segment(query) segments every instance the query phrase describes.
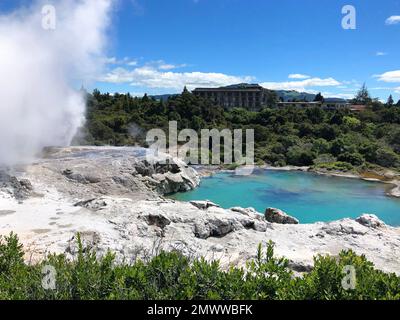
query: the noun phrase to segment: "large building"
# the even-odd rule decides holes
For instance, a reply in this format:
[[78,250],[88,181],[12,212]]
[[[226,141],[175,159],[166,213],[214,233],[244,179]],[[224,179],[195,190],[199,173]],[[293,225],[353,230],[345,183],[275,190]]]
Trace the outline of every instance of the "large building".
[[193,94],[211,100],[215,103],[227,109],[237,107],[245,108],[251,110],[259,110],[265,106],[282,108],[287,107],[295,107],[302,108],[319,107],[326,110],[348,109],[352,111],[357,112],[364,110],[367,106],[353,106],[348,101],[341,99],[329,98],[323,101],[278,101],[276,92],[264,88],[257,84],[247,84],[243,83],[217,88],[197,88],[193,90]]
[[195,95],[209,99],[226,108],[240,107],[252,110],[258,110],[274,101],[274,93],[271,91],[257,84],[238,84],[216,88],[196,88],[193,92]]

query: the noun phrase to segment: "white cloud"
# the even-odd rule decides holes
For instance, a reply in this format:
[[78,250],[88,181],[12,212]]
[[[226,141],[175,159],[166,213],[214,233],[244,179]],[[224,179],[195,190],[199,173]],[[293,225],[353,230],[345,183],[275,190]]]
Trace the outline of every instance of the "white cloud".
[[156,69],[165,71],[170,70],[187,67],[187,64],[173,64],[167,63],[163,60],[158,60],[156,61],[151,61],[146,63],[145,66],[151,67]]
[[388,54],[386,52],[378,51],[377,53],[376,51],[376,56],[385,56]]
[[385,25],[394,25],[400,23],[400,16],[398,15],[393,15],[386,19],[385,23],[387,24]]
[[276,90],[290,90],[303,91],[307,91],[307,88],[314,87],[323,87],[338,86],[342,84],[340,82],[330,77],[325,79],[317,78],[312,78],[299,81],[274,82],[266,82],[259,84],[262,86],[269,89]]
[[391,83],[400,82],[400,70],[396,70],[392,71],[386,72],[385,73],[378,75],[374,75],[375,78],[378,78],[378,81],[388,82]]
[[244,77],[229,75],[221,73],[189,72],[179,72],[165,71],[153,66],[147,65],[135,68],[130,70],[120,67],[112,70],[100,78],[98,81],[112,83],[129,83],[133,86],[138,86],[142,87],[168,89],[182,90],[185,85],[190,89],[197,87],[215,87],[229,85],[233,83],[249,82],[253,81],[253,77],[246,76]]
[[107,57],[104,59],[104,63],[106,64],[113,65],[120,65],[135,66],[138,64],[137,60],[136,60],[126,57],[122,59],[118,59],[115,57]]
[[171,70],[176,68],[176,66],[171,64],[163,64],[159,66],[159,69],[164,70]]
[[306,79],[310,78],[310,76],[302,74],[289,74],[288,78],[291,79]]

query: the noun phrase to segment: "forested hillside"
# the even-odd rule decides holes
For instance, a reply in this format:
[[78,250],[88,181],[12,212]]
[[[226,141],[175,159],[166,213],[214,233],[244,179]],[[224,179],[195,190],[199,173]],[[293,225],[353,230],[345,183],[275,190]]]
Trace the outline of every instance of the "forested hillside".
[[87,122],[84,134],[85,140],[76,142],[99,145],[109,144],[119,146],[123,145],[144,144],[147,130],[157,128],[168,129],[168,122],[174,120],[178,121],[178,129],[191,128],[198,131],[205,128],[255,129],[256,162],[267,163],[276,166],[294,165],[299,166],[307,166],[314,165],[329,169],[348,170],[375,166],[400,169],[400,107],[392,103],[385,104],[371,99],[367,101],[368,107],[366,111],[355,113],[348,110],[327,111],[320,108],[265,108],[258,112],[238,108],[226,110],[185,90],[181,95],[174,96],[165,101],[157,101],[146,96],[140,98],[119,94],[102,94],[96,90],[88,96]]

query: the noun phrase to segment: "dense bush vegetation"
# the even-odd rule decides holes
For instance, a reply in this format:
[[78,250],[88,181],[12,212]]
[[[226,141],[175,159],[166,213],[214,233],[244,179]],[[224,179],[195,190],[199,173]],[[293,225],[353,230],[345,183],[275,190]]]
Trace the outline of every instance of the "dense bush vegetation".
[[[163,252],[149,261],[138,261],[132,264],[115,264],[113,253],[98,259],[93,251],[83,249],[79,241],[79,253],[75,261],[69,261],[62,255],[52,255],[39,264],[31,265],[24,263],[23,250],[15,234],[0,240],[0,299],[400,299],[400,278],[394,274],[388,274],[375,270],[372,263],[368,262],[364,256],[358,256],[351,251],[342,252],[339,257],[319,256],[315,258],[314,270],[302,277],[294,277],[288,266],[288,260],[275,258],[273,244],[268,245],[265,252],[259,247],[257,258],[247,264],[247,272],[240,268],[232,268],[225,272],[221,270],[217,261],[207,262],[203,259],[191,261],[177,252],[167,253]],[[43,276],[42,267],[52,265],[56,271],[56,290],[45,290],[42,285]],[[354,266],[356,273],[356,285],[354,290],[345,290],[341,284],[344,277],[343,267],[349,265]]]
[[128,94],[102,94],[96,90],[88,96],[87,124],[84,134],[86,143],[100,145],[106,144],[121,145],[144,144],[145,134],[149,129],[161,128],[168,132],[168,121],[178,120],[178,129],[191,128],[197,130],[210,128],[255,129],[255,151],[256,161],[277,166],[291,165],[304,166],[316,165],[322,168],[344,170],[377,166],[400,169],[400,105],[384,104],[371,99],[368,100],[368,109],[362,112],[354,113],[348,110],[329,111],[318,108],[266,108],[256,112],[238,108],[226,110],[202,98],[196,97],[186,90],[181,95],[173,96],[167,101],[156,101],[146,96],[142,98],[134,98]]

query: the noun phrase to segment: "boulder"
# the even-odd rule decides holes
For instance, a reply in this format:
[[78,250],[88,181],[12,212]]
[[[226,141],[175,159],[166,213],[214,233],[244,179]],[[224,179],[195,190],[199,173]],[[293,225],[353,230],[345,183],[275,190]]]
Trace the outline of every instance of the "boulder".
[[145,217],[146,220],[149,225],[154,225],[162,229],[164,229],[166,226],[171,224],[171,220],[164,215],[160,213],[153,213],[155,214],[149,213],[151,214],[147,214]]
[[151,162],[144,160],[138,162],[135,166],[136,172],[141,175],[143,182],[149,187],[162,195],[166,195],[178,192],[183,192],[191,190],[197,187],[200,182],[200,178],[198,174],[194,169],[189,167],[183,162],[177,159],[172,158],[168,158],[161,161],[155,159]]
[[265,218],[268,222],[282,224],[299,224],[299,220],[287,214],[286,213],[279,209],[273,208],[267,208],[265,212]]
[[85,173],[85,174],[73,172],[73,170],[69,169],[65,169],[62,173],[67,179],[75,181],[82,184],[92,184],[99,183],[101,180],[102,179],[90,173]]
[[155,173],[155,171],[154,167],[151,163],[146,160],[142,160],[144,161],[137,162],[134,167],[137,173],[143,176],[150,176]]
[[210,236],[213,237],[223,237],[231,232],[235,230],[234,224],[233,221],[231,221],[227,219],[223,219],[215,217],[216,218],[211,218],[208,220],[208,224],[210,229]]
[[364,214],[362,215],[356,219],[357,222],[364,226],[371,228],[377,228],[385,226],[385,223],[381,220],[375,215],[371,214]]
[[196,238],[202,239],[206,239],[210,237],[210,229],[206,222],[202,221],[195,221],[194,224],[193,232]]
[[10,175],[4,172],[0,172],[0,189],[3,189],[14,196],[14,198],[20,201],[21,201],[25,200],[29,198],[33,192],[33,187],[31,183],[28,179],[17,179],[17,177],[13,176]]
[[234,219],[223,217],[218,217],[212,216],[202,221],[196,221],[194,224],[194,233],[195,237],[202,239],[207,239],[211,237],[221,238],[232,232],[236,231],[244,228],[239,222]]

